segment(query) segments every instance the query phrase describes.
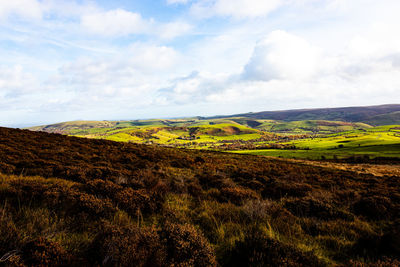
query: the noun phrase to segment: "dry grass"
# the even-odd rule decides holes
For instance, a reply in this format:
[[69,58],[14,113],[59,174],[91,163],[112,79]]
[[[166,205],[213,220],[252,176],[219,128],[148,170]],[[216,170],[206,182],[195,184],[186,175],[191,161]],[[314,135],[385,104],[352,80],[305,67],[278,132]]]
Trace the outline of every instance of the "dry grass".
[[325,161],[314,161],[308,160],[292,159],[288,159],[288,161],[305,164],[313,166],[318,166],[327,168],[336,169],[355,172],[359,174],[369,174],[380,177],[383,176],[396,176],[400,177],[400,165],[396,164],[378,164],[356,163],[340,163]]

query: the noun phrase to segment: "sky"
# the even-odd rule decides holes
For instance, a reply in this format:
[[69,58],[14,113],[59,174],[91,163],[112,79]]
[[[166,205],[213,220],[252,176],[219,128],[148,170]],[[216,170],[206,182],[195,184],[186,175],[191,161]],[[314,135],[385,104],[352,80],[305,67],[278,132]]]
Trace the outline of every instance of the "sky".
[[400,0],[152,0],[0,0],[0,126],[20,127],[74,120],[119,120],[205,116],[285,109],[354,106],[400,103]]

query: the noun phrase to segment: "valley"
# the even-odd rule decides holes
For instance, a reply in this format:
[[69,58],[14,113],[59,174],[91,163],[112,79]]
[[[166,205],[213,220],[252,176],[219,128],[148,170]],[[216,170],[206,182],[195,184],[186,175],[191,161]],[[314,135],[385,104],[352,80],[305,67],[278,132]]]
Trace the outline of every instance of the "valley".
[[400,125],[373,126],[360,122],[325,121],[321,120],[292,121],[258,120],[242,117],[231,117],[233,118],[215,119],[196,118],[167,120],[110,121],[77,121],[30,128],[32,130],[65,134],[73,136],[145,144],[155,144],[169,147],[212,150],[246,154],[262,155],[289,158],[295,158],[319,160],[323,159],[370,158],[377,158],[381,157],[395,158],[400,156]]

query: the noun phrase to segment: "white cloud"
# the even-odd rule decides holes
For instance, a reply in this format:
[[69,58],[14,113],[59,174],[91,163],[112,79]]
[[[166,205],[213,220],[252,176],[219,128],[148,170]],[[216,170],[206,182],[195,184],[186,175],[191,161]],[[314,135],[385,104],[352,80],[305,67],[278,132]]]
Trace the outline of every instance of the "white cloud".
[[[196,72],[186,77],[174,81],[170,88],[159,91],[158,99],[164,104],[185,103],[201,103],[213,106],[223,106],[235,114],[241,106],[243,111],[277,109],[286,109],[289,102],[291,108],[318,107],[332,107],[340,105],[364,105],[390,103],[400,100],[400,53],[397,44],[397,37],[386,36],[382,39],[382,30],[371,30],[366,33],[348,41],[348,45],[338,53],[324,50],[315,46],[305,39],[293,34],[283,31],[274,31],[257,43],[253,53],[240,76],[234,74],[228,75],[217,72],[211,75],[204,72]],[[385,26],[387,33],[391,30]]]
[[128,62],[133,66],[143,72],[147,72],[153,74],[156,70],[157,72],[164,71],[169,72],[178,62],[180,58],[180,54],[172,48],[167,46],[160,46],[143,43],[136,43],[131,45],[129,49],[129,54],[124,56],[128,56]]
[[352,38],[348,46],[348,52],[352,57],[365,58],[379,58],[387,55],[393,53],[400,53],[400,36],[394,33],[398,30],[397,28],[397,24],[381,23],[374,23],[369,31],[365,33],[358,35]]
[[173,22],[172,22],[164,24],[159,27],[159,34],[160,38],[165,39],[172,39],[185,34],[189,32],[193,27],[193,26],[185,22],[177,21]]
[[191,25],[183,21],[175,21],[164,23],[159,23],[151,19],[144,19],[141,14],[128,11],[121,9],[117,9],[104,12],[96,12],[82,15],[81,20],[81,24],[86,31],[100,36],[111,37],[127,36],[135,34],[154,35],[164,39],[170,40],[187,33],[193,28]]
[[103,36],[119,36],[133,34],[137,34],[146,33],[149,29],[153,21],[148,21],[143,19],[139,13],[135,13],[120,9],[103,12],[83,15],[81,19],[81,23],[84,28],[90,32],[96,34]]
[[255,29],[247,26],[236,27],[220,32],[206,36],[191,44],[186,52],[187,56],[185,57],[187,61],[186,64],[193,67],[191,70],[197,70],[201,72],[221,73],[240,73],[252,54],[254,49],[254,45],[266,29]]
[[[287,109],[289,104],[291,108],[306,108],[329,107],[363,105],[367,105],[387,103],[392,103],[396,99],[400,99],[400,92],[398,89],[400,85],[400,71],[393,69],[389,71],[378,71],[364,75],[355,77],[351,80],[335,75],[322,76],[311,80],[303,80],[299,81],[291,80],[247,81],[245,80],[233,81],[226,79],[224,83],[209,87],[205,86],[202,80],[196,80],[192,83],[195,89],[195,94],[191,93],[176,93],[176,99],[169,99],[170,106],[175,101],[179,103],[193,102],[207,104],[211,107],[224,107],[223,111],[227,114],[232,114],[240,112],[258,111],[280,109]],[[187,83],[184,88],[190,88]],[[174,90],[177,92],[179,86]],[[171,98],[174,95],[168,94]]]
[[10,16],[16,16],[20,17],[24,19],[32,19],[36,20],[41,19],[43,14],[42,9],[40,3],[36,0],[0,0],[0,20],[6,18]]
[[252,18],[259,17],[267,15],[281,6],[285,2],[282,0],[200,0],[193,4],[191,8],[192,13],[200,17],[209,17],[216,16],[240,18]]
[[184,104],[196,102],[204,102],[207,96],[218,92],[219,91],[224,90],[230,78],[229,75],[219,74],[213,74],[205,72],[194,72],[189,75],[185,77],[179,78],[173,81],[171,87],[159,90],[158,95],[156,101],[162,103],[167,103]]
[[[83,58],[67,64],[60,68],[59,73],[47,81],[47,86],[51,88],[57,88],[58,91],[63,90],[69,94],[72,94],[71,100],[63,104],[66,108],[70,108],[77,103],[81,103],[82,107],[76,106],[77,109],[103,106],[104,108],[119,107],[134,107],[136,108],[151,104],[154,98],[153,93],[159,88],[166,84],[172,70],[179,60],[179,54],[173,49],[169,47],[141,43],[137,43],[122,51],[120,56],[107,57],[99,59],[91,58]],[[53,103],[46,106],[46,109],[56,108]]]
[[38,82],[34,75],[28,72],[24,71],[23,67],[19,65],[16,65],[12,67],[6,66],[0,66],[0,95],[3,95],[5,97],[15,97],[23,93],[30,93],[35,91],[38,87]]
[[188,3],[189,0],[167,0],[167,4],[171,5],[172,4],[184,4]]
[[94,2],[90,1],[80,1],[80,2],[72,0],[42,0],[40,3],[42,9],[44,13],[49,14],[56,15],[60,18],[68,18],[72,17],[77,18],[86,14],[92,14],[100,11],[99,7]]
[[294,35],[288,33],[284,31],[274,31],[261,41],[257,45],[249,62],[245,67],[245,71],[244,76],[249,79],[259,80],[263,80],[267,81],[273,79],[304,79],[314,75],[318,68],[318,62],[320,55],[319,49],[313,46],[303,39]]

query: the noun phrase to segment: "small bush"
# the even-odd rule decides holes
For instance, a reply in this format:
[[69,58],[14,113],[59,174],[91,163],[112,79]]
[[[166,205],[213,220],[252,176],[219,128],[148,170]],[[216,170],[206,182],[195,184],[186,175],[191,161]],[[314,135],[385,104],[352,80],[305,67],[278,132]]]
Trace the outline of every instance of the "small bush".
[[296,216],[305,217],[315,217],[324,220],[340,219],[347,220],[354,220],[354,216],[351,213],[343,211],[328,203],[308,197],[308,198],[289,200],[285,203],[285,207]]
[[292,182],[280,181],[270,181],[264,188],[262,192],[262,196],[265,198],[278,199],[280,199],[284,197],[302,197],[306,196],[308,192],[312,190],[312,189],[311,185]]
[[242,241],[237,242],[230,255],[226,255],[226,259],[230,259],[223,264],[226,266],[305,266],[309,267],[314,266],[322,266],[326,265],[322,262],[314,255],[310,252],[303,252],[291,246],[282,243],[276,240],[270,238],[261,232],[255,229],[250,230]]
[[400,219],[397,219],[389,228],[384,234],[382,237],[382,243],[383,247],[382,249],[386,254],[391,255],[400,255]]
[[355,214],[362,215],[370,219],[386,219],[391,217],[395,214],[392,214],[392,204],[389,198],[378,196],[373,196],[369,197],[365,197],[356,202],[353,207]]
[[259,199],[260,197],[257,193],[250,189],[240,187],[236,186],[237,187],[225,187],[220,190],[220,195],[219,200],[225,202],[231,202],[237,205],[242,205],[245,200],[254,199]]
[[7,214],[5,210],[0,208],[0,257],[6,253],[13,250],[18,249],[20,246],[21,239],[20,236],[18,229],[14,222],[12,218],[9,214]]
[[125,228],[110,225],[106,225],[104,229],[97,234],[89,250],[89,259],[93,265],[114,266],[164,266],[165,262],[165,250],[156,231],[150,228],[124,227]]
[[216,260],[212,249],[207,240],[191,225],[187,224],[183,225],[167,223],[160,234],[166,245],[168,262],[173,266],[216,266]]
[[372,234],[368,236],[363,236],[357,241],[353,247],[351,252],[358,255],[375,259],[382,255],[391,256],[396,256],[400,255],[400,219],[391,224],[388,228],[383,235],[376,234]]

